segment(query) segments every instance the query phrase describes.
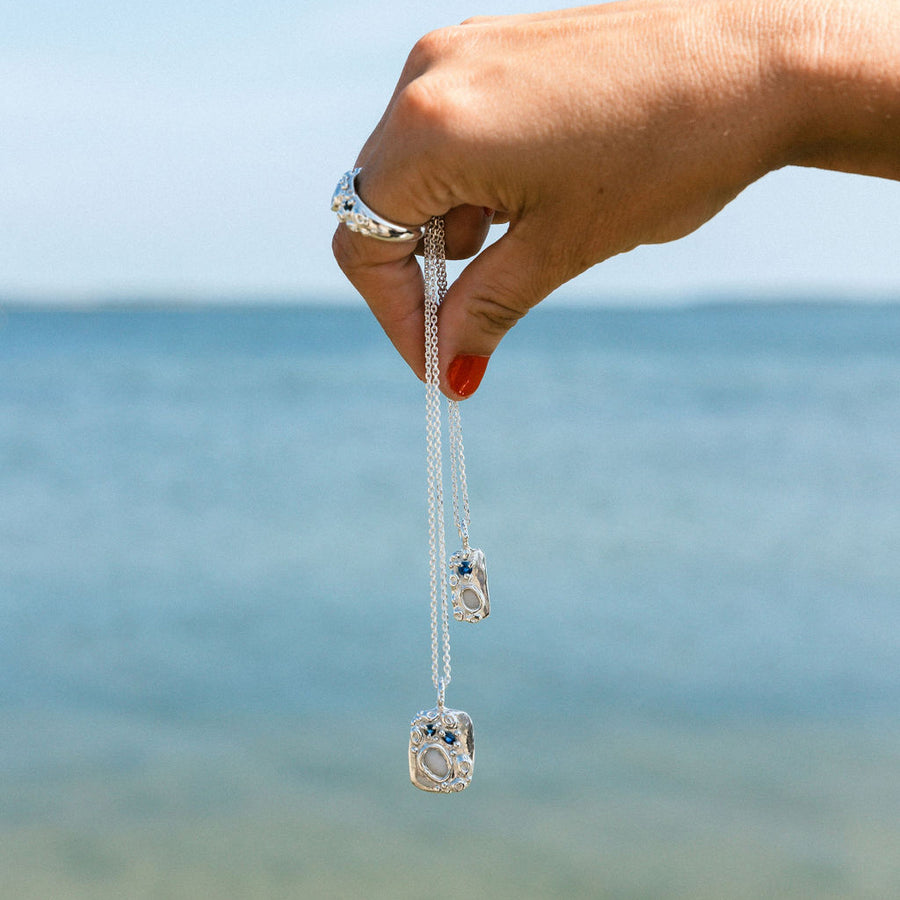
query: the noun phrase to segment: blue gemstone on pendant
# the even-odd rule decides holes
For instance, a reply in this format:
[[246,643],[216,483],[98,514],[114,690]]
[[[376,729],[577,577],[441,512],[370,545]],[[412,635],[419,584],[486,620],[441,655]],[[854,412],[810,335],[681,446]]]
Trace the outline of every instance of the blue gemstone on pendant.
[[427,736],[431,737],[436,734],[436,729],[433,725],[428,725],[425,730]]
[[445,733],[444,740],[448,745],[453,745],[456,741],[456,736],[450,733]]
[[460,576],[465,576],[471,574],[473,570],[472,565],[468,560],[464,560],[457,566],[457,571]]

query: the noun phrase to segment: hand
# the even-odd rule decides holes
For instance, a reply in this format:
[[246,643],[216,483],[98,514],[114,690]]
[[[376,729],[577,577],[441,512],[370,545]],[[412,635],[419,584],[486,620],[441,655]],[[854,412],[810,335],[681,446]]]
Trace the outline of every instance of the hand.
[[[674,240],[698,228],[760,175],[789,162],[900,176],[900,73],[895,59],[900,25],[893,3],[738,0],[632,0],[544,14],[477,19],[427,35],[414,47],[384,116],[358,157],[358,191],[368,205],[390,220],[412,225],[445,215],[448,257],[465,258],[478,254],[448,291],[440,312],[442,390],[450,396],[466,396],[476,389],[486,361],[510,327],[555,288],[602,260],[644,244]],[[364,297],[396,347],[420,378],[424,375],[422,276],[411,245],[379,242],[338,227],[333,248],[341,268]],[[491,223],[509,222],[506,234],[479,254]],[[859,92],[866,92],[870,115],[860,114]],[[857,78],[856,87],[848,88],[847,69]]]

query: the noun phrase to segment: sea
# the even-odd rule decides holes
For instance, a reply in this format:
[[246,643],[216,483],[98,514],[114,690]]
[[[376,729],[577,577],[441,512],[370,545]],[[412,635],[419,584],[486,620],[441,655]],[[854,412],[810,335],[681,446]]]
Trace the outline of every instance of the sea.
[[446,699],[475,722],[475,770],[471,785],[459,795],[423,794],[408,782],[409,720],[436,701],[431,679],[425,481],[424,392],[366,310],[350,306],[114,306],[82,310],[0,305],[0,898],[15,900],[439,898],[686,898],[890,898],[900,896],[900,305],[798,302],[708,302],[676,308],[574,309],[547,303],[516,326],[494,354],[480,391],[461,405],[474,544],[487,554],[492,615],[480,624],[451,623],[453,676]]

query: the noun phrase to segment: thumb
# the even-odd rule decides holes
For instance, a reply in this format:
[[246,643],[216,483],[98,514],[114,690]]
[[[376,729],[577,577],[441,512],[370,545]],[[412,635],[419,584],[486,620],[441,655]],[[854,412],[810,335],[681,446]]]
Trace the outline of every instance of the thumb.
[[503,237],[488,247],[471,262],[450,287],[439,309],[439,334],[441,389],[447,396],[457,399],[468,397],[478,388],[491,355],[505,334],[534,306],[567,278],[557,277],[547,262],[555,256],[545,247],[536,247],[526,239],[523,230],[512,227]]

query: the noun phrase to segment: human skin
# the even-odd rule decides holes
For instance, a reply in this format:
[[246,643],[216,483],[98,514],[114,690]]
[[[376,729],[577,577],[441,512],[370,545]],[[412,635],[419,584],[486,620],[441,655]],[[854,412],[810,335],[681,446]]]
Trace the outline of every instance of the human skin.
[[[426,35],[413,49],[383,117],[358,157],[357,191],[366,203],[387,219],[412,226],[445,215],[448,257],[473,259],[449,289],[440,309],[441,388],[449,397],[469,396],[477,387],[488,358],[514,323],[557,287],[599,262],[640,245],[672,241],[697,229],[757,178],[784,165],[804,165],[900,180],[900,0],[629,0],[541,14],[476,19]],[[333,240],[335,257],[415,374],[424,378],[423,320],[424,288],[414,242],[384,243],[339,226]],[[509,222],[505,235],[481,251],[491,223]]]

